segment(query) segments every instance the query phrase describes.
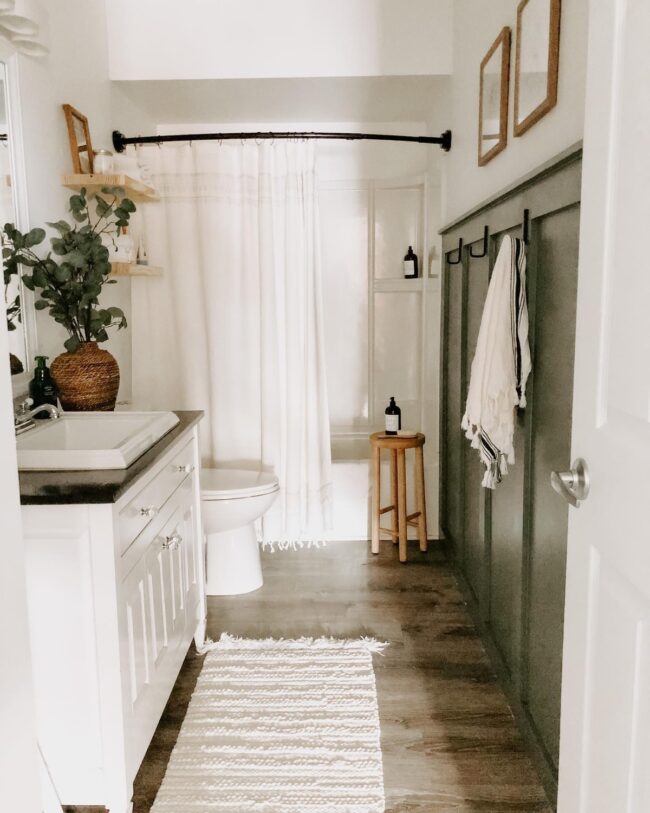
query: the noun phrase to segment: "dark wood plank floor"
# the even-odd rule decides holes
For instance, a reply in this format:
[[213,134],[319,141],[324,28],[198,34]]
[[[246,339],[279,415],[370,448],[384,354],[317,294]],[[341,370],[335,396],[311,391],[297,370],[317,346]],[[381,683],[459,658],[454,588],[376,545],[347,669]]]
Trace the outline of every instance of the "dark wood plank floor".
[[[373,558],[366,543],[338,543],[319,550],[264,554],[265,586],[247,597],[209,598],[208,633],[214,640],[224,631],[248,637],[323,635],[342,637],[372,636],[391,643],[384,656],[375,656],[382,734],[387,813],[504,813],[508,811],[552,811],[466,609],[452,573],[434,544],[429,554],[419,554],[415,543],[410,543],[408,565],[400,565],[390,542],[383,542],[381,555]],[[134,813],[149,813],[203,660],[191,650],[135,783]]]

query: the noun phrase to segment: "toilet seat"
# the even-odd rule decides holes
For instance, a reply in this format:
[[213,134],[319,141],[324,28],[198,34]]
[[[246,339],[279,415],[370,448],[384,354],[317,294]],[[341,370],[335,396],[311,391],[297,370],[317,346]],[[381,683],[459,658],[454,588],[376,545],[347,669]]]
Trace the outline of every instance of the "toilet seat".
[[279,490],[279,483],[277,477],[272,473],[254,470],[215,468],[202,469],[201,476],[201,491],[202,499],[208,501],[237,499],[265,495]]

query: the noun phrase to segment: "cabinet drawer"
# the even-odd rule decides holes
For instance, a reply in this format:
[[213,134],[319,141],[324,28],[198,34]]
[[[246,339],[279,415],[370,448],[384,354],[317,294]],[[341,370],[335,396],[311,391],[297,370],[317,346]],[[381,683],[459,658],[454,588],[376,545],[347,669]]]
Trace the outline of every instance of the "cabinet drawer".
[[122,555],[142,531],[160,511],[163,505],[180,484],[194,468],[193,444],[191,439],[187,444],[165,463],[163,467],[154,478],[147,483],[138,493],[119,513],[119,534],[120,554]]

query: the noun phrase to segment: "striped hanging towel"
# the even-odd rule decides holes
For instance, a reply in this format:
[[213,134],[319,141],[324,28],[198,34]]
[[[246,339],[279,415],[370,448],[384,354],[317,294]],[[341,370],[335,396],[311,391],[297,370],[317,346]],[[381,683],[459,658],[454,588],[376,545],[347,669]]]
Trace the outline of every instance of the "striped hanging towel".
[[462,423],[473,448],[477,448],[486,470],[482,483],[484,487],[494,489],[515,459],[513,443],[516,407],[526,407],[525,388],[531,365],[528,337],[528,313],[526,295],[526,259],[524,242],[506,235],[502,241],[490,281],[481,321],[475,354],[473,359],[466,408]]

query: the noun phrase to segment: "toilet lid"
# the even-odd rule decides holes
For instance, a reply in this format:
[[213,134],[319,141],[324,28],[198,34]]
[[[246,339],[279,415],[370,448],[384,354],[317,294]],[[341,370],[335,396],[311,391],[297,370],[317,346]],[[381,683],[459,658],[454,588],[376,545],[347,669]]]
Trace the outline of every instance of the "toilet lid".
[[275,491],[280,487],[277,477],[273,473],[252,470],[213,468],[201,470],[201,493],[204,500],[230,499],[262,495]]

